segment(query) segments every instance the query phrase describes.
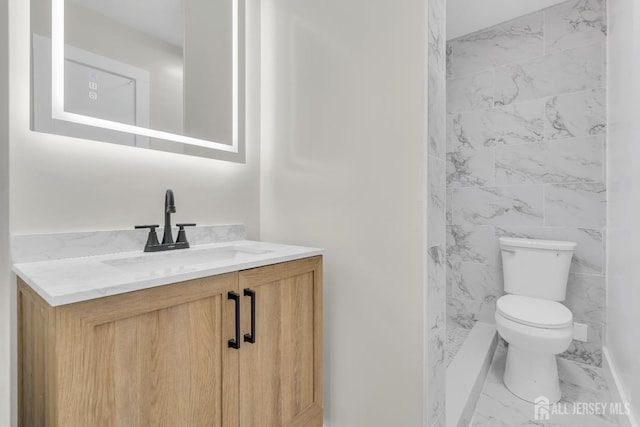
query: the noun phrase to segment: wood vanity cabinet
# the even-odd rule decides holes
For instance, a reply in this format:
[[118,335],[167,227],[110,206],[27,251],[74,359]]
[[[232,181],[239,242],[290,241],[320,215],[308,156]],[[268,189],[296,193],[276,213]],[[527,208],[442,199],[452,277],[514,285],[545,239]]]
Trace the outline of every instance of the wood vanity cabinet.
[[[318,256],[61,306],[51,307],[20,279],[18,293],[19,329],[19,426],[24,427],[135,427],[139,426],[196,427],[322,427],[322,258]],[[240,301],[240,329],[236,332],[236,300]],[[229,345],[239,331],[240,349]]]

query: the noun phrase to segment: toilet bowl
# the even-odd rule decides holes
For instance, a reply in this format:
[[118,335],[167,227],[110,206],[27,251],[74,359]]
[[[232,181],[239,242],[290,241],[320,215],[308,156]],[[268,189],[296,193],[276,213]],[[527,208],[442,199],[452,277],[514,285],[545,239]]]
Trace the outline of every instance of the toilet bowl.
[[576,244],[572,242],[562,242],[528,239],[500,238],[505,288],[507,294],[497,300],[495,317],[498,334],[508,343],[507,358],[504,376],[504,384],[512,393],[522,399],[532,403],[542,396],[552,403],[559,401],[561,397],[557,368],[556,355],[567,350],[571,342],[573,333],[573,316],[570,310],[561,303],[565,298],[567,281],[572,257]]
[[534,403],[538,397],[544,396],[552,403],[559,401],[561,397],[557,368],[556,355],[568,349],[572,339],[572,314],[566,307],[558,302],[517,295],[505,295],[498,300],[495,317],[497,329],[501,337],[509,344],[505,371],[503,379],[506,387],[514,394],[524,400]]

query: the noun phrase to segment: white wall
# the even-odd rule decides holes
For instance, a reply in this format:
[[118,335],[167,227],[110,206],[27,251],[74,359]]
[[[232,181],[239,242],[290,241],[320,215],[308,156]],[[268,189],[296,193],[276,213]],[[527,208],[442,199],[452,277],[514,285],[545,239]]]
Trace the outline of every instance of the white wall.
[[325,425],[332,427],[383,427],[394,426],[413,427],[422,425],[423,391],[423,261],[426,248],[423,244],[423,168],[425,161],[422,145],[423,119],[423,52],[425,48],[424,1],[370,0],[268,0],[262,2],[262,152],[261,177],[261,237],[265,240],[326,247],[324,286]]
[[631,403],[636,419],[640,421],[640,347],[638,328],[640,324],[640,311],[638,307],[640,296],[640,242],[640,164],[640,83],[638,79],[640,72],[640,5],[636,0],[610,0],[609,5],[609,50],[608,64],[609,106],[608,177],[609,197],[608,248],[609,252],[608,263],[607,314],[606,346],[610,359],[609,361],[621,382],[621,391]]
[[10,335],[11,318],[10,313],[9,258],[9,157],[8,120],[9,116],[8,103],[8,50],[9,44],[8,33],[8,4],[7,0],[1,0],[0,5],[0,63],[0,425],[10,426],[10,405],[11,401],[10,384],[10,360],[11,356]]
[[[10,198],[11,230],[13,234],[130,228],[135,225],[163,221],[164,190],[171,187],[175,192],[178,213],[174,216],[175,221],[193,221],[201,224],[246,223],[249,238],[259,238],[259,93],[257,89],[259,82],[259,8],[248,7],[248,62],[247,97],[248,101],[247,164],[241,164],[205,159],[31,132],[29,128],[30,68],[29,0],[9,0],[10,65],[9,76],[11,91],[9,99],[10,113]],[[0,260],[0,301],[4,304],[8,289],[2,268],[7,266]],[[0,213],[7,205],[3,191],[6,181],[0,174]],[[0,231],[0,258],[6,242]],[[2,328],[6,319],[4,306],[0,306]],[[3,374],[0,378],[0,391],[5,383]],[[5,342],[4,333],[0,328],[0,341]],[[6,155],[1,151],[0,161],[6,161]],[[0,398],[0,409],[7,401]],[[4,222],[4,216],[0,215],[0,228]],[[7,129],[2,124],[0,115],[0,130]],[[0,72],[0,82],[6,82]],[[0,370],[5,367],[0,358]],[[0,101],[7,99],[0,93]],[[0,425],[9,425],[1,419]]]
[[[250,124],[247,145],[247,164],[239,164],[177,155],[38,133],[29,131],[29,39],[29,1],[11,0],[10,32],[12,36],[10,61],[11,95],[11,208],[13,233],[23,233],[107,229],[161,221],[164,190],[171,187],[175,192],[178,211],[174,219],[205,224],[240,222],[247,224],[249,236],[257,237],[259,224],[259,147],[256,133],[251,132],[255,125]],[[250,105],[257,103],[250,98]]]

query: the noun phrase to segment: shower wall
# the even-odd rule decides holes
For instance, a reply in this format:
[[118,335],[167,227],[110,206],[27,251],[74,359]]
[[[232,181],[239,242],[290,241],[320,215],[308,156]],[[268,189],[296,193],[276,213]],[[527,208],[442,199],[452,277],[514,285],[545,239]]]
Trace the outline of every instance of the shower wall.
[[446,365],[444,356],[446,292],[446,225],[445,214],[446,192],[446,96],[446,43],[445,20],[445,0],[427,0],[425,4],[428,17],[427,22],[426,88],[427,112],[426,126],[427,196],[427,255],[427,320],[426,330],[428,335],[426,352],[427,367],[426,426],[445,426],[445,379]]
[[503,236],[574,241],[578,244],[570,274],[566,304],[574,314],[575,321],[589,324],[588,342],[573,342],[565,357],[601,367],[605,294],[605,256],[606,194],[605,178],[606,96],[605,90],[606,8],[603,0],[571,0],[541,11],[447,42],[447,274],[447,321],[470,329],[476,321],[493,322],[496,299],[504,293],[497,238]]

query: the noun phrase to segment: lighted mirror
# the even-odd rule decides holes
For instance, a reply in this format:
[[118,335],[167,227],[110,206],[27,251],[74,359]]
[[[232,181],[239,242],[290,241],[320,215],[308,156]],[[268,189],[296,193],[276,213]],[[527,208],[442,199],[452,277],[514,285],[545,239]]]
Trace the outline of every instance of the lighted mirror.
[[31,0],[32,54],[32,130],[138,147],[240,162],[244,161],[244,2],[240,0]]

